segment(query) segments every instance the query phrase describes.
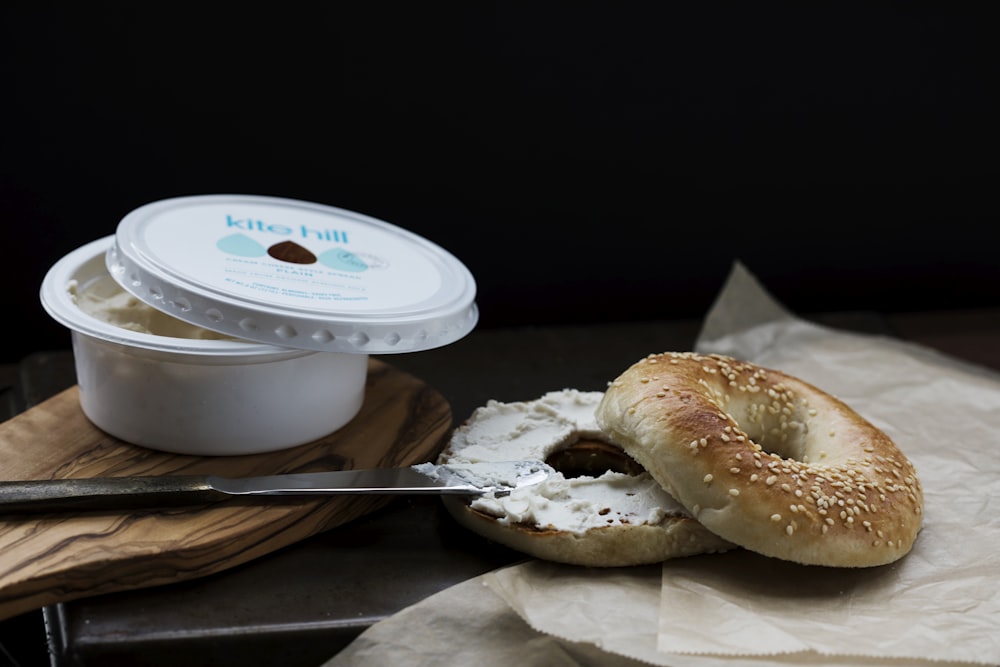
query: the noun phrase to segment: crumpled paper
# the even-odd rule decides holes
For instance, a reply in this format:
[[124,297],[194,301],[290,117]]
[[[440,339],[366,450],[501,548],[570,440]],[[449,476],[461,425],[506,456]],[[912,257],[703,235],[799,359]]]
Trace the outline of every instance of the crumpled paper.
[[656,567],[597,570],[533,561],[505,568],[444,591],[373,627],[326,665],[364,664],[591,665],[667,665],[674,667],[761,667],[768,665],[904,665],[999,664],[1000,656],[1000,449],[995,442],[1000,420],[1000,374],[888,337],[854,334],[821,327],[795,317],[774,300],[740,264],[736,265],[704,324],[696,350],[728,354],[787,371],[838,396],[887,433],[916,465],[925,493],[924,527],[910,555],[888,566],[855,570],[807,567],[765,558],[742,550],[668,561]]
[[[729,332],[711,319],[699,340],[699,349],[749,357],[761,365],[780,368],[836,394],[891,436],[917,468],[925,494],[924,526],[910,555],[883,568],[852,570],[807,568],[736,551],[719,558],[677,560],[665,564],[659,636],[659,649],[672,652],[753,655],[810,651],[825,655],[851,655],[996,664],[1000,659],[1000,479],[1000,452],[995,435],[1000,422],[1000,376],[982,369],[973,369],[917,346],[889,339],[834,331],[786,317]],[[735,293],[763,293],[752,277],[738,266],[717,308],[736,324],[751,302],[731,299]],[[710,626],[698,624],[697,619],[719,619]]]

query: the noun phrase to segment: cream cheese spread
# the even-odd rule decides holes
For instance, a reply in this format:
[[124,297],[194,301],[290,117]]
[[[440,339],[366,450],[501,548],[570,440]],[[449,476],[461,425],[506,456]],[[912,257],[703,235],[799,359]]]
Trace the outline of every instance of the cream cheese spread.
[[69,282],[67,289],[73,301],[83,312],[97,319],[120,328],[143,333],[176,338],[234,340],[232,337],[184,322],[145,303],[123,289],[109,276],[104,276],[89,283],[84,288],[75,279]]
[[[527,524],[542,529],[554,529],[581,535],[594,528],[621,525],[658,525],[669,517],[691,515],[647,473],[632,475],[610,471],[598,476],[567,477],[554,469],[546,481],[502,494],[488,493],[471,499],[471,508],[494,517],[502,524]],[[599,392],[582,392],[573,388],[548,393],[534,401],[504,403],[494,400],[477,409],[467,421],[456,429],[439,462],[443,464],[479,464],[515,460],[544,461],[552,454],[571,445],[581,438],[594,439],[613,444],[597,425],[594,412],[603,395]]]

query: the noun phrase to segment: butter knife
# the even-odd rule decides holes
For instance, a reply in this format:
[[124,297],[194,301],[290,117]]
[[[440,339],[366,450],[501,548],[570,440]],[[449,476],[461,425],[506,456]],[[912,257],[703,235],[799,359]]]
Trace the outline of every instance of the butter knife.
[[70,510],[119,510],[209,503],[230,498],[269,496],[318,496],[348,494],[404,494],[507,495],[514,489],[543,482],[553,470],[547,464],[536,461],[514,461],[453,465],[421,464],[409,467],[298,473],[248,477],[226,477],[214,475],[177,475],[87,478],[18,481],[0,481],[0,514]]

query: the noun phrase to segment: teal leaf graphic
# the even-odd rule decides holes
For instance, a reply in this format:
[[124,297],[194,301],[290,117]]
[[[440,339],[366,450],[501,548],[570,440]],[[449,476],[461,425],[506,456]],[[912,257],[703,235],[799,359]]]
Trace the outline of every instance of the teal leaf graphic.
[[260,243],[241,233],[235,233],[219,240],[216,244],[219,250],[228,254],[245,257],[258,257],[266,254],[266,249]]
[[336,270],[356,272],[360,272],[365,271],[369,266],[357,256],[350,252],[341,248],[335,248],[326,251],[319,255],[319,261],[326,266]]

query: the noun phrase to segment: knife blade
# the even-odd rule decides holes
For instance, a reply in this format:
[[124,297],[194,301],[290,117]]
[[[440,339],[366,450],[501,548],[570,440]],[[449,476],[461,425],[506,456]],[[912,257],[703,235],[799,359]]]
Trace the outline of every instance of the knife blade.
[[114,510],[210,503],[228,498],[270,496],[316,496],[350,494],[428,494],[479,495],[490,493],[505,495],[515,489],[544,481],[553,469],[544,463],[536,461],[512,461],[483,464],[441,465],[426,463],[408,467],[297,473],[247,477],[226,477],[214,475],[177,475],[87,478],[15,481],[0,481],[0,514],[65,510]]

